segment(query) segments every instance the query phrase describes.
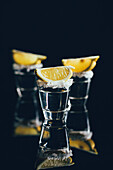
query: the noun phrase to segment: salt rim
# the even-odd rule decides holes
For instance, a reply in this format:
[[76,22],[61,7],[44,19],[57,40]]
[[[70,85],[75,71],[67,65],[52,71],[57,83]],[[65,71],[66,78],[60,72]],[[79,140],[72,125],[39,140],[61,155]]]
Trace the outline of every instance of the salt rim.
[[38,80],[37,83],[39,87],[49,88],[50,87],[54,89],[57,88],[64,88],[69,89],[69,88],[73,83],[73,79],[69,79],[65,82],[64,80],[60,81],[53,81],[45,82],[41,80]]
[[92,78],[94,74],[93,71],[88,71],[84,72],[80,72],[80,73],[73,72],[73,77],[77,77],[82,78],[83,77],[88,78]]
[[49,154],[47,158],[49,160],[63,160],[67,159],[72,156],[73,156],[72,151],[70,148],[69,152],[63,154],[61,153],[57,154],[53,152],[50,156]]
[[38,68],[42,68],[43,66],[42,62],[41,64],[30,65],[24,66],[26,65],[21,65],[14,63],[13,64],[13,69],[15,70],[19,70],[26,69],[28,73],[31,69],[32,70]]
[[76,140],[78,136],[79,139],[83,139],[87,140],[91,139],[91,138],[93,134],[93,132],[92,131],[88,132],[90,131],[75,131],[71,129],[69,133],[69,137],[70,136],[72,135],[72,139],[75,140]]

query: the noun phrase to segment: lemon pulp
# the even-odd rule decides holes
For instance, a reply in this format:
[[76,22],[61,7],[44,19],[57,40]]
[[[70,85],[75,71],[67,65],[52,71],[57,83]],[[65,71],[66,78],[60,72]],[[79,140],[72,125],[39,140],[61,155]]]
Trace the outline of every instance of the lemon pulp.
[[46,82],[51,81],[62,81],[62,80],[66,81],[71,78],[72,74],[72,71],[70,67],[66,66],[61,66],[59,67],[52,67],[48,68],[36,69],[36,75],[40,77],[40,78]]

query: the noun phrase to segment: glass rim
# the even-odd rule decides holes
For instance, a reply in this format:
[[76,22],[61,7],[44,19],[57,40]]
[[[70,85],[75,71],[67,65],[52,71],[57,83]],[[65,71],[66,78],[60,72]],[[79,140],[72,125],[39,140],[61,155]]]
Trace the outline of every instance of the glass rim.
[[31,71],[33,72],[28,71],[30,72],[22,72],[22,70],[14,70],[14,75],[21,75],[19,76],[24,75],[35,75],[35,73],[32,69]]
[[78,77],[80,79],[84,78],[89,79],[91,79],[92,78],[94,74],[92,70],[88,70],[90,71],[77,72],[79,73],[73,72],[73,76],[71,76],[75,78]]
[[48,90],[48,91],[41,89],[39,89],[39,92],[43,92],[47,93],[45,92],[50,93],[63,93],[71,91],[68,89],[64,89],[64,91],[58,92],[60,91],[54,92],[52,92]]
[[12,66],[14,71],[23,71],[21,70],[26,69],[27,72],[31,72],[29,71],[34,70],[37,68],[42,68],[43,66],[43,64],[42,63],[33,65],[20,65],[16,63],[13,63]]
[[80,84],[85,83],[91,82],[91,78],[86,79],[88,80],[79,80],[81,81],[77,80],[79,81],[75,80],[74,79],[73,83],[82,83]]

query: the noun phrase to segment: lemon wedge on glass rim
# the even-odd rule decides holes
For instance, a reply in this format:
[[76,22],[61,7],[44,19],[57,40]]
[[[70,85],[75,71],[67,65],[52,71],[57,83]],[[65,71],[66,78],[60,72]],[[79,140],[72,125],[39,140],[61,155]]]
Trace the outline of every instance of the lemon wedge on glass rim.
[[60,66],[56,67],[50,67],[46,68],[38,69],[35,70],[36,75],[42,79],[43,81],[47,82],[52,81],[56,81],[58,82],[64,80],[62,81],[66,81],[71,78],[73,73],[72,71],[72,67],[70,66]]
[[100,56],[98,55],[96,56],[91,56],[87,57],[75,58],[66,59],[62,59],[62,64],[65,66],[69,66],[69,65],[74,67],[73,72],[80,73],[78,72],[83,72],[92,70],[96,65],[96,63]]
[[18,50],[13,49],[12,52],[13,59],[15,62],[16,63],[22,65],[29,65],[40,64],[43,59],[44,61],[47,57],[43,55],[30,53],[26,52],[25,52]]

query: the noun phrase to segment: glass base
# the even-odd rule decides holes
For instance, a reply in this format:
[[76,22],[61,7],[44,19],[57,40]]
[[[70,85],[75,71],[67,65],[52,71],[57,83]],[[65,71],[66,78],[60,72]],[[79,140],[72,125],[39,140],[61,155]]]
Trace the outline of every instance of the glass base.
[[[61,127],[61,123],[62,122],[58,123],[58,121],[49,121],[49,123],[46,119],[45,123],[43,123],[42,129],[39,142],[39,146],[43,151],[44,152],[61,152],[68,153],[69,151],[69,140],[68,138],[67,129],[66,125],[62,125]],[[60,124],[60,126],[57,125],[59,125]],[[55,126],[56,124],[57,126]]]

